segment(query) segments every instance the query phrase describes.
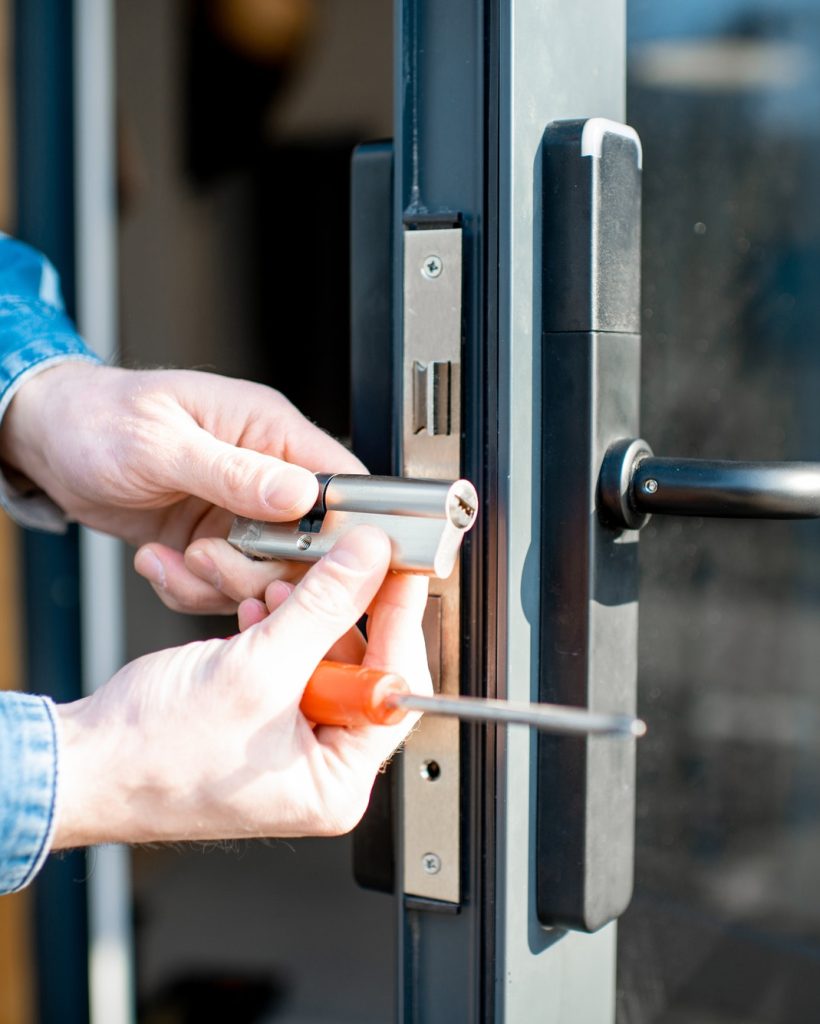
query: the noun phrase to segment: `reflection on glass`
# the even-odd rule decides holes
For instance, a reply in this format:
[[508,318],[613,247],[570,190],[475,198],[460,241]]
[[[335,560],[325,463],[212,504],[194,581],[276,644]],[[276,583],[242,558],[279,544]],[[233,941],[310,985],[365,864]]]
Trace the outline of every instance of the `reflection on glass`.
[[[756,523],[654,519],[642,535],[640,713],[651,727],[639,750],[639,798],[636,896],[620,930],[618,1024],[803,1024],[820,1019],[820,524]],[[796,0],[629,0],[629,117],[644,143],[643,436],[663,455],[820,460],[820,1]]]

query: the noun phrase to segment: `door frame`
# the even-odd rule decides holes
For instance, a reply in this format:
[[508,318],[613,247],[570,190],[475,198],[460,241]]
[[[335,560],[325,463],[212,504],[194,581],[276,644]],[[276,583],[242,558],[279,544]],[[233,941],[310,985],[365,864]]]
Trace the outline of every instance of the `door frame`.
[[[460,213],[464,230],[462,472],[477,483],[484,507],[477,529],[467,538],[462,564],[462,692],[530,701],[538,692],[540,421],[540,147],[545,126],[556,119],[596,117],[624,120],[626,84],[626,0],[428,0],[400,0],[395,9],[394,339],[396,367],[402,367],[402,221],[409,207]],[[459,1020],[513,1022],[531,1019],[534,1006],[544,1022],[604,1024],[615,1018],[615,924],[591,935],[541,927],[535,913],[535,739],[522,730],[499,731],[462,726],[462,902],[457,915],[407,906],[399,894],[399,1022]],[[396,409],[400,409],[401,385],[396,380]]]

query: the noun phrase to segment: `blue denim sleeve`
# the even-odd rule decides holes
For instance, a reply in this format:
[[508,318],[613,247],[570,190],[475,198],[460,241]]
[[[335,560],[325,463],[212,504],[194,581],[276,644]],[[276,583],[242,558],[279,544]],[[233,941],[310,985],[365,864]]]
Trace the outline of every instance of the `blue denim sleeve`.
[[[0,422],[17,390],[30,376],[63,361],[79,359],[100,362],[99,358],[83,342],[65,311],[57,273],[52,265],[44,256],[25,244],[0,234]],[[20,493],[0,472],[0,505],[21,525],[58,532],[65,529],[64,517],[59,509],[41,492]]]
[[[4,691],[0,695],[0,893],[12,892],[27,885],[39,870],[48,853],[53,837],[57,788],[58,740],[54,706],[48,698]],[[20,386],[34,374],[68,359],[100,361],[81,339],[65,312],[56,271],[46,258],[24,244],[0,234],[0,421]],[[42,492],[18,492],[0,471],[0,503],[20,524],[51,530],[65,529],[61,511]]]
[[0,697],[0,895],[16,891],[29,883],[41,867],[49,851],[53,836],[57,787],[58,741],[54,706],[49,698],[14,692],[1,692]]

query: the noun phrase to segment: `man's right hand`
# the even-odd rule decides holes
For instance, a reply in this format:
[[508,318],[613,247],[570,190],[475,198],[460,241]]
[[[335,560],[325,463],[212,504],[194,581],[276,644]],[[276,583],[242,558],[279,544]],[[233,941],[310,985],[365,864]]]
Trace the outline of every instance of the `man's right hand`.
[[408,716],[399,726],[358,728],[312,727],[298,707],[313,670],[370,607],[368,647],[362,652],[365,665],[402,674],[415,692],[432,693],[421,626],[427,591],[427,579],[388,573],[390,546],[386,534],[369,527],[359,527],[342,539],[327,556],[318,562],[275,610],[232,639],[201,642],[146,656],[128,665],[94,695],[59,708],[61,739],[60,788],[54,848],[102,843],[339,834],[353,828],[365,810],[376,772],[404,738],[418,716]]

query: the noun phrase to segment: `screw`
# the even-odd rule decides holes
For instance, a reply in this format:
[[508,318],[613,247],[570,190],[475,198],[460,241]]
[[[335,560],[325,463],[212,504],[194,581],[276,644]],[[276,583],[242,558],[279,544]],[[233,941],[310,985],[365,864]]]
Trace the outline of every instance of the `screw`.
[[659,486],[657,480],[653,479],[647,479],[643,485],[643,490],[648,494],[655,494],[658,490]]
[[439,873],[442,865],[440,857],[437,854],[430,852],[423,855],[422,860],[422,864],[424,871],[428,874],[433,875]]
[[429,255],[423,262],[421,270],[423,275],[429,279],[433,279],[437,278],[441,275],[443,268],[443,263],[441,259],[438,255]]
[[297,543],[297,548],[300,550],[306,550],[310,547],[311,543],[311,537],[308,535],[303,535],[298,538]]
[[423,762],[419,770],[422,778],[427,781],[434,781],[439,778],[441,772],[440,765],[434,760],[428,760]]

